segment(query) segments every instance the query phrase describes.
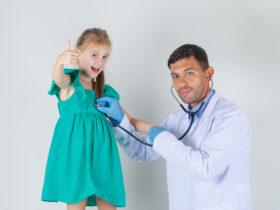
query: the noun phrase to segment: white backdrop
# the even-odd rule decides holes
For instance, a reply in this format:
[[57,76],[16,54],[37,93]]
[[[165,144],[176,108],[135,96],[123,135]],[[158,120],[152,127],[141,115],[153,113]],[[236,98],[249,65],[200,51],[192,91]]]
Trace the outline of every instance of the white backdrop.
[[[91,27],[100,27],[107,30],[113,42],[113,53],[106,73],[108,83],[112,84],[121,95],[121,103],[132,116],[158,124],[173,111],[179,108],[170,94],[171,79],[166,63],[171,52],[180,45],[187,43],[198,44],[208,52],[210,64],[215,68],[214,88],[223,96],[237,103],[247,111],[253,130],[251,149],[252,195],[254,210],[273,209],[280,209],[279,191],[280,187],[279,140],[279,112],[280,102],[278,93],[279,89],[280,27],[280,2],[272,0],[252,1],[236,0],[232,1],[212,0],[166,1],[160,0],[76,1],[64,0],[58,1],[18,0],[0,1],[0,11],[1,37],[0,41],[1,75],[1,93],[0,172],[0,210],[28,210],[65,209],[65,203],[48,203],[40,201],[46,161],[54,127],[58,117],[56,98],[47,95],[51,80],[51,70],[57,56],[64,48],[66,39],[70,39],[73,46],[84,29]],[[120,150],[127,197],[127,210],[167,210],[168,206],[165,167],[164,159],[145,164],[132,161]]]

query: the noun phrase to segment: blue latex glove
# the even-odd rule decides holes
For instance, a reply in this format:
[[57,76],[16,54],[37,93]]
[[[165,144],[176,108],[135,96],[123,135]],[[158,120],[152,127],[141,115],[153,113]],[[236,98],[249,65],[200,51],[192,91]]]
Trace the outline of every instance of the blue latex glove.
[[150,128],[149,133],[149,138],[152,145],[154,143],[154,139],[161,133],[166,130],[166,129],[162,127],[158,127],[154,126]]
[[96,102],[102,102],[103,105],[98,107],[97,106],[97,111],[98,110],[106,114],[113,119],[116,123],[120,124],[124,117],[124,113],[121,107],[118,99],[111,97],[102,97],[98,99],[97,98]]

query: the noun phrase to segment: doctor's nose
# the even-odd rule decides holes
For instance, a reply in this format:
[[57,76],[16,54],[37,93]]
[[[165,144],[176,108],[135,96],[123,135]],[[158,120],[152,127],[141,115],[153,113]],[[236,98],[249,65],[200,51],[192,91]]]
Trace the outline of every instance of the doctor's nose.
[[185,77],[182,77],[178,78],[177,82],[176,80],[177,86],[181,87],[188,86],[189,86],[189,82]]

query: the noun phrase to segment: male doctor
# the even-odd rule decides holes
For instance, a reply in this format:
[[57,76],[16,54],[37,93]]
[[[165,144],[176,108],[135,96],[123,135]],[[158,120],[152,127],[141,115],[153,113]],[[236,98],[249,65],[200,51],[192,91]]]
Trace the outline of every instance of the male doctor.
[[124,113],[117,99],[105,97],[96,100],[101,101],[106,105],[97,109],[107,114],[122,126],[145,141],[152,144],[152,148],[137,141],[118,127],[115,135],[119,143],[131,158],[142,161],[150,161],[162,157],[166,160],[168,190],[169,196],[169,210],[251,210],[250,179],[250,125],[244,110],[222,97],[213,89],[209,87],[215,70],[209,66],[207,54],[201,47],[190,44],[185,44],[176,49],[171,55],[168,61],[168,66],[171,71],[172,83],[182,101],[187,104],[183,109],[175,112],[165,119],[161,127],[154,126],[149,129],[149,137],[142,136],[138,133],[135,133],[135,129],[130,122],[128,117]]

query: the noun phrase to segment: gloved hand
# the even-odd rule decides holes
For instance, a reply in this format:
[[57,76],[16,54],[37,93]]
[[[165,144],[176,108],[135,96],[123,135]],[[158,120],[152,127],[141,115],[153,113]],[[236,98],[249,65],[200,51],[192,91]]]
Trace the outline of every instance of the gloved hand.
[[97,98],[96,102],[102,102],[102,106],[98,106],[97,109],[98,110],[106,114],[113,119],[116,123],[120,124],[124,117],[124,113],[121,107],[118,99],[111,97],[102,97],[98,99]]
[[150,128],[149,133],[149,138],[152,145],[154,143],[154,139],[161,133],[166,130],[166,129],[162,127],[158,127],[154,126]]

